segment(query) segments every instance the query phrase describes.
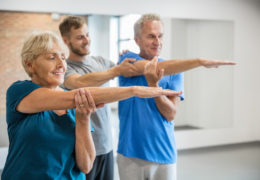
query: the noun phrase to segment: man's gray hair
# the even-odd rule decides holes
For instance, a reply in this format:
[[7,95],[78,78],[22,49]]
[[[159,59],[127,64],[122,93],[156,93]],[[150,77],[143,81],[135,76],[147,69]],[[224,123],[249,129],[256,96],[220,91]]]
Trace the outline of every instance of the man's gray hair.
[[134,25],[134,35],[136,36],[140,36],[141,30],[143,27],[145,22],[150,21],[158,21],[162,23],[162,21],[159,15],[155,14],[145,14],[143,15],[138,19]]

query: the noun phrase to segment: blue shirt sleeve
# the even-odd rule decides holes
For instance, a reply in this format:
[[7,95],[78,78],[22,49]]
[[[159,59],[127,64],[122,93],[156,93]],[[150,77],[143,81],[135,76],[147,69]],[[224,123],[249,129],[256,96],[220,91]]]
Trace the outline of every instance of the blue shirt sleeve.
[[[142,74],[141,76],[137,76],[129,77],[119,76],[119,86],[128,86],[139,85],[139,86],[142,85],[146,85],[142,83],[140,84],[140,78],[144,79],[145,78]],[[125,60],[127,58],[132,58],[138,60],[136,61],[141,60],[143,60],[143,58],[142,58],[137,54],[130,51],[125,53],[121,56],[120,55],[119,62],[117,63],[121,64],[123,60]]]
[[178,73],[180,74],[170,75],[170,79],[168,83],[168,89],[171,89],[175,91],[182,91],[182,94],[180,96],[181,100],[184,100],[184,82],[183,84],[184,80],[184,73]]
[[131,58],[139,60],[143,59],[139,56],[139,55],[130,51],[127,52],[120,56],[118,64],[121,64],[123,60],[127,58]]

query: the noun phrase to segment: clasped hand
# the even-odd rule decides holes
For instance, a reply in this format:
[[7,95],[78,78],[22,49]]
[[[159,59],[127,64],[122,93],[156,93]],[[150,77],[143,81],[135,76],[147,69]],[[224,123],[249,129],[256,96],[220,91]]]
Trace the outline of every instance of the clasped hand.
[[145,77],[149,86],[157,87],[158,85],[158,83],[161,79],[164,74],[164,69],[159,69],[158,66],[158,57],[155,57],[145,65],[144,72]]
[[84,121],[85,120],[89,120],[91,113],[95,112],[96,110],[96,108],[103,107],[104,105],[105,104],[101,104],[97,106],[96,106],[93,98],[89,90],[85,88],[82,88],[78,89],[75,95],[76,116],[76,120],[80,120]]

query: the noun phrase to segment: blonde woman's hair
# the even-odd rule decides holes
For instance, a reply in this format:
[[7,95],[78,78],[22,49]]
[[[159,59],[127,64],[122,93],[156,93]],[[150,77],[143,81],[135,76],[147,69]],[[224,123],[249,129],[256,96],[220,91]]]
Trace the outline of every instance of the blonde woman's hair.
[[66,46],[60,36],[59,36],[53,32],[49,31],[44,31],[40,32],[33,32],[25,41],[22,48],[21,54],[22,64],[27,74],[31,77],[32,75],[29,71],[26,64],[28,62],[32,62],[37,59],[37,57],[43,53],[50,51],[53,47],[53,44],[56,43],[62,50],[65,54],[66,58],[68,55],[68,50]]
[[134,35],[136,36],[140,36],[142,28],[143,28],[145,22],[150,21],[158,21],[162,23],[162,21],[159,15],[153,14],[145,14],[143,15],[138,19],[134,25]]

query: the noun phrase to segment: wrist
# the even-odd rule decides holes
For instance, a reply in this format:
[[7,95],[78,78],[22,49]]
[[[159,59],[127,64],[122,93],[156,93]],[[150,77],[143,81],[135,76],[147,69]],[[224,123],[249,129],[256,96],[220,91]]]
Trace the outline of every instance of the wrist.
[[87,117],[80,117],[82,118],[76,117],[75,119],[77,124],[81,126],[88,126],[90,122],[90,116],[85,116]]
[[136,96],[138,93],[137,94],[138,88],[137,86],[129,86],[129,88],[130,94]]
[[202,59],[201,58],[197,58],[196,60],[199,66],[203,65]]
[[159,87],[158,83],[152,82],[154,83],[149,83],[148,81],[148,86],[151,87]]
[[118,64],[117,66],[115,66],[113,67],[108,70],[109,72],[113,78],[117,76],[121,75],[120,68]]

